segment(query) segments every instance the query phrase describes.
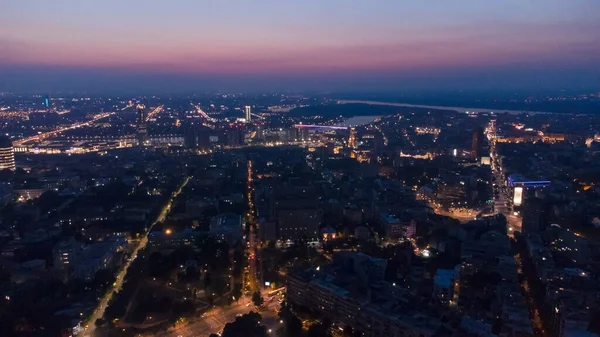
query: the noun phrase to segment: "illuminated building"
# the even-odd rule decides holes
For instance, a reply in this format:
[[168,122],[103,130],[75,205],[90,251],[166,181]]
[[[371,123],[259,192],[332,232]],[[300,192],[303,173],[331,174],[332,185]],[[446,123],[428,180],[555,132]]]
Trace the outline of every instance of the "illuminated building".
[[14,149],[11,140],[7,137],[4,136],[0,138],[0,170],[8,169],[15,170]]
[[225,131],[227,143],[228,146],[240,146],[244,144],[245,135],[245,131],[242,125],[237,124],[233,125],[232,125],[227,129]]
[[50,107],[50,100],[49,96],[45,96],[44,101],[45,108],[46,107]]
[[309,129],[304,128],[300,128],[302,129],[299,129],[299,140],[303,141],[307,141],[311,139],[310,138]]
[[46,191],[45,189],[35,188],[31,189],[27,188],[28,189],[18,189],[14,190],[14,192],[18,200],[21,202],[38,198]]
[[520,206],[522,202],[523,196],[523,187],[522,187],[519,186],[514,188],[514,192],[513,203],[514,206]]
[[350,128],[350,130],[348,142],[348,146],[351,148],[356,148],[356,132],[355,128]]
[[146,117],[145,106],[140,104],[138,105],[137,106],[137,118],[136,122],[137,126],[137,138],[138,146],[144,146],[147,142],[148,135],[147,130]]
[[245,117],[246,121],[249,122],[251,121],[251,106],[248,106],[248,105],[244,107]]
[[536,191],[542,188],[549,186],[551,183],[551,181],[545,180],[529,180],[519,175],[509,175],[508,180],[509,185],[513,190],[513,206],[520,206],[527,203],[526,199],[529,196],[535,194]]
[[347,253],[334,254],[334,262],[323,270],[315,269],[297,270],[287,275],[286,300],[293,306],[301,306],[308,309],[322,317],[330,319],[340,326],[347,326],[354,330],[357,335],[370,337],[381,336],[436,336],[443,325],[436,316],[429,315],[428,307],[416,305],[417,299],[407,290],[382,280],[387,266],[387,260],[373,258],[363,254]]
[[561,133],[549,133],[545,134],[542,134],[542,140],[545,142],[560,142],[565,140],[565,135]]

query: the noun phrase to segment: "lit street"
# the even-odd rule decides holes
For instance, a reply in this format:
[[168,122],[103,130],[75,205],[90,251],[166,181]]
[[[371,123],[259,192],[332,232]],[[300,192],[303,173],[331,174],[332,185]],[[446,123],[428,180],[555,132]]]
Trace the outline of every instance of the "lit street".
[[112,288],[108,290],[104,296],[99,302],[97,307],[87,321],[87,328],[84,333],[84,336],[95,336],[95,324],[96,320],[103,317],[107,306],[112,297],[113,291],[117,292],[121,290],[125,277],[129,268],[138,255],[138,252],[146,247],[148,240],[148,235],[157,223],[164,221],[170,210],[173,202],[192,177],[186,177],[175,192],[171,196],[167,203],[163,207],[160,213],[154,222],[150,226],[144,236],[138,241],[136,246],[133,250],[130,258],[126,261],[117,275]]
[[1,7],[0,104],[0,337],[407,337],[411,336],[600,337],[600,50],[600,0],[464,1],[347,1],[9,1]]
[[277,316],[280,305],[277,300],[280,297],[276,296],[271,301],[267,301],[268,291],[263,291],[262,295],[265,300],[263,307],[258,310],[251,302],[250,297],[246,297],[230,306],[224,308],[216,307],[204,313],[196,319],[192,319],[188,322],[180,324],[164,333],[157,334],[156,337],[190,337],[195,336],[206,337],[213,333],[220,333],[226,324],[234,321],[236,317],[254,311],[260,313],[263,317],[261,324],[265,325],[268,329],[275,331],[279,322]]
[[490,143],[491,164],[492,172],[492,182],[494,189],[494,214],[505,214],[507,221],[507,234],[512,237],[515,231],[521,231],[521,218],[515,215],[511,210],[511,189],[507,186],[506,179],[501,166],[501,160],[498,155],[496,142],[494,138],[496,131],[495,121],[492,121],[488,126],[489,139]]

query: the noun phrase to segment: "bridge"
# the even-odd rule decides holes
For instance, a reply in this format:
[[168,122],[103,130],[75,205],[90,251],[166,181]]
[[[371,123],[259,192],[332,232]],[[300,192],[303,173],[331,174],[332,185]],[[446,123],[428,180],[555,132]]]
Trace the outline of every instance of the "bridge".
[[341,126],[325,125],[319,125],[301,124],[295,124],[294,127],[297,128],[308,128],[323,129],[342,130],[347,130],[350,128],[348,127]]
[[85,122],[78,122],[65,127],[60,128],[55,130],[39,134],[18,140],[14,142],[14,145],[21,146],[29,142],[36,141],[40,141],[49,137],[57,135],[63,132],[81,127],[88,126],[94,123],[99,120],[110,116],[114,114],[114,111],[109,113],[101,113],[96,115],[91,119]]

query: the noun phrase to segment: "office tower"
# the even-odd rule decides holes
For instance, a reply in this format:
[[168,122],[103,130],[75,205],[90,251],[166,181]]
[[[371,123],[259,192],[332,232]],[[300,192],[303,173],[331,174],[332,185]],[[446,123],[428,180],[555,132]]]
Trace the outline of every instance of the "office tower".
[[185,127],[184,134],[184,147],[188,149],[200,149],[204,150],[210,148],[210,134],[209,129],[201,125],[189,124]]
[[307,128],[303,128],[299,130],[300,132],[300,140],[303,141],[309,141],[310,139],[309,129]]
[[45,96],[44,100],[44,104],[47,108],[48,107],[50,106],[50,100],[49,96]]
[[523,234],[528,235],[536,233],[543,230],[543,223],[542,219],[543,213],[543,201],[538,198],[533,198],[529,199],[526,199],[523,206],[522,217],[522,230]]
[[244,141],[245,131],[242,125],[234,125],[225,130],[227,142],[228,147],[229,146],[240,146],[244,144]]
[[0,139],[0,170],[8,169],[15,170],[15,166],[14,151],[11,140],[7,136],[2,136]]
[[139,103],[136,108],[137,110],[137,117],[136,121],[137,127],[137,136],[138,146],[144,146],[147,142],[148,137],[146,120],[147,118],[145,108],[145,106]]
[[245,106],[244,108],[245,114],[245,118],[247,122],[250,122],[251,120],[251,106]]
[[476,159],[481,155],[482,151],[482,145],[484,136],[483,133],[483,128],[479,127],[478,127],[473,131],[472,142],[471,157],[472,159]]
[[263,126],[259,124],[256,128],[256,138],[260,140],[264,140],[265,136],[265,131],[264,126]]

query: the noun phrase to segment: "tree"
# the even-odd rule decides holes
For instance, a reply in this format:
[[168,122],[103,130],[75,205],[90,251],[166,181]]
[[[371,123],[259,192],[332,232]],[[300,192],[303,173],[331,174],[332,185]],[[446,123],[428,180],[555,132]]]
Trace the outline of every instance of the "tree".
[[11,275],[7,268],[2,267],[0,267],[0,283],[11,281]]
[[226,324],[221,335],[223,337],[237,337],[241,336],[250,337],[267,337],[267,331],[266,327],[259,324],[262,318],[262,316],[254,311],[249,313],[237,318],[234,322]]
[[279,318],[284,321],[285,325],[284,330],[285,334],[284,335],[288,337],[294,337],[302,335],[302,322],[290,309],[288,305],[284,305],[279,312]]
[[260,292],[256,291],[252,296],[252,302],[258,307],[260,307],[264,302],[264,300],[260,293]]
[[307,332],[307,336],[314,337],[331,337],[331,335],[328,331],[328,329],[324,324],[318,323],[314,323],[316,324],[311,325],[308,330]]

